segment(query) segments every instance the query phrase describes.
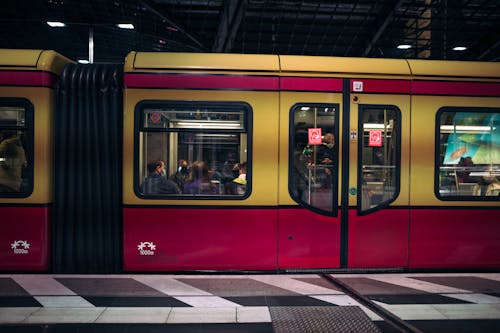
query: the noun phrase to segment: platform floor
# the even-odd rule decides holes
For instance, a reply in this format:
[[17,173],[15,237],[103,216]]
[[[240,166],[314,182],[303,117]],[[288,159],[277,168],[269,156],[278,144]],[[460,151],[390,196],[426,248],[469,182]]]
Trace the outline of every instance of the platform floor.
[[[315,274],[237,275],[166,275],[162,274],[102,275],[0,274],[0,332],[7,332],[250,332],[377,332],[390,333],[398,331],[383,319],[320,276]],[[334,274],[333,276],[372,301],[423,332],[500,332],[500,273],[432,273],[406,274]]]

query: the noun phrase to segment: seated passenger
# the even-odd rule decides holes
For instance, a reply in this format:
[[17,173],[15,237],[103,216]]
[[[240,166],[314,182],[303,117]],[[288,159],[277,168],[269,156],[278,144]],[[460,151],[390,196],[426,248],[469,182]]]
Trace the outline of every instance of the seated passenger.
[[456,173],[458,182],[463,183],[474,182],[470,177],[470,172],[469,168],[471,168],[474,164],[472,158],[469,156],[465,157],[461,157],[457,165],[458,169]]
[[494,178],[493,180],[488,186],[486,190],[486,196],[500,196],[500,182],[497,180],[499,179]]
[[218,190],[216,185],[212,184],[209,178],[209,169],[207,163],[203,161],[196,161],[191,165],[190,180],[185,185],[183,191],[184,194],[202,194],[213,195],[218,194]]
[[188,163],[186,160],[182,159],[178,161],[178,168],[175,174],[174,174],[169,178],[174,181],[181,190],[183,189],[185,183],[188,181],[189,177],[189,172]]
[[237,178],[233,179],[232,182],[228,183],[225,185],[225,189],[227,194],[238,195],[243,195],[246,193],[247,183],[246,178],[247,168],[247,164],[248,163],[244,162],[240,164],[238,164],[238,166],[239,174]]
[[165,163],[160,160],[154,162],[148,163],[147,167],[148,171],[148,175],[141,186],[141,192],[144,194],[179,194],[180,192],[179,188],[173,181],[169,180],[165,177]]
[[26,159],[25,152],[20,139],[17,135],[16,131],[6,130],[4,131],[0,131],[0,192],[18,192],[21,190],[22,178],[22,171],[26,164]]

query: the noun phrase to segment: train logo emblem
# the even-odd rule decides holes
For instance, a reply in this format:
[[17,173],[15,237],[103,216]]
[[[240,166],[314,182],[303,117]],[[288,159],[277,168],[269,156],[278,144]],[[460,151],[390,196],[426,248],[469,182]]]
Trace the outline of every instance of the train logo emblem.
[[25,240],[16,240],[18,241],[14,241],[11,245],[12,251],[13,249],[14,254],[28,254],[29,252],[30,244]]
[[142,255],[153,255],[155,254],[156,246],[153,242],[141,242],[138,246],[138,250],[141,256]]

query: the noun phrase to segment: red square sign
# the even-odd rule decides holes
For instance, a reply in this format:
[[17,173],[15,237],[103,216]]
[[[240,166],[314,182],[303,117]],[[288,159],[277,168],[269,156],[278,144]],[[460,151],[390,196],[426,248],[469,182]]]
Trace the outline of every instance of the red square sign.
[[308,144],[311,145],[318,145],[322,144],[322,132],[321,128],[309,128],[308,131]]
[[381,147],[382,145],[382,131],[380,130],[370,130],[369,133],[369,146]]

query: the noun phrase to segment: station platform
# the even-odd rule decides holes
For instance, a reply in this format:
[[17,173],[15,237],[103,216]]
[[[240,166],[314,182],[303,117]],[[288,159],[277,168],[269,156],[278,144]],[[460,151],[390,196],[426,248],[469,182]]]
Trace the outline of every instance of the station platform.
[[[98,275],[0,274],[0,331],[5,333],[16,332],[187,332],[218,332],[278,333],[307,332],[375,332],[382,333],[405,332],[500,332],[500,273],[399,273],[395,274],[321,274],[183,275],[164,274]],[[398,326],[391,322],[391,317],[404,325]]]

